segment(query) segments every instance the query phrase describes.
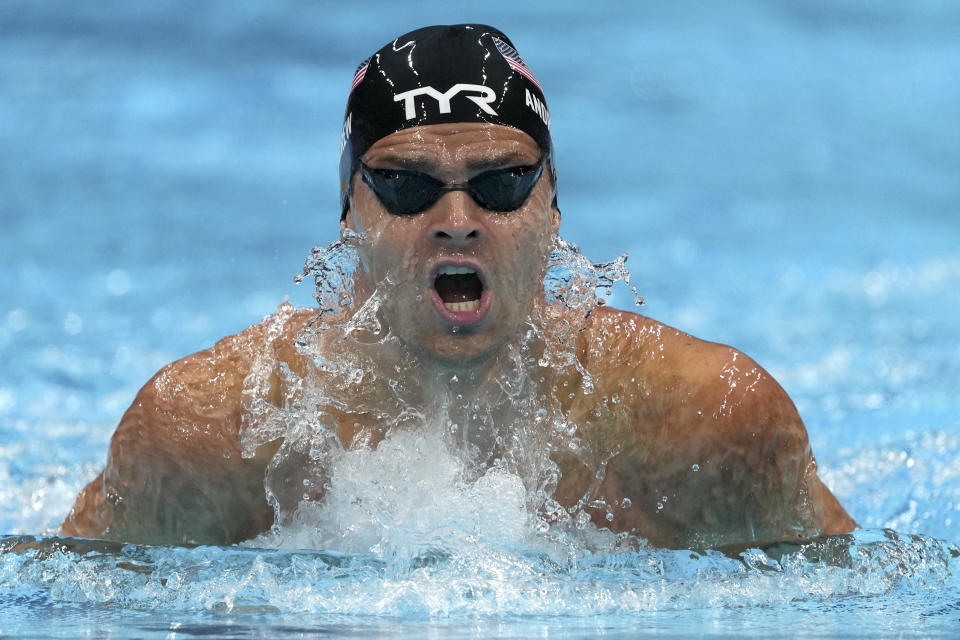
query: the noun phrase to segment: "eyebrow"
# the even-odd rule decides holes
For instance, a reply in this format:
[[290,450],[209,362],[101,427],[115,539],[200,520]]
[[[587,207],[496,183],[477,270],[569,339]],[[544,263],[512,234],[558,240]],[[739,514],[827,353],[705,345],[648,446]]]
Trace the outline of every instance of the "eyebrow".
[[423,171],[427,171],[434,168],[436,165],[434,161],[426,156],[419,156],[397,155],[386,154],[377,159],[376,165],[379,167],[394,167],[412,170]]
[[531,160],[521,151],[512,150],[490,157],[477,158],[468,160],[467,167],[472,171],[515,166],[523,166],[537,163],[538,159]]

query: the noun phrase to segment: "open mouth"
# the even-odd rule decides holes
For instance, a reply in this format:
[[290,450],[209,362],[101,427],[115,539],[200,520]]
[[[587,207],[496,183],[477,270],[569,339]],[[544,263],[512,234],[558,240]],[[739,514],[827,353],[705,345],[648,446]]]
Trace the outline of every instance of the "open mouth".
[[474,268],[467,266],[444,265],[439,268],[434,283],[434,289],[447,310],[455,313],[466,312],[475,312],[479,309],[484,289],[482,282]]

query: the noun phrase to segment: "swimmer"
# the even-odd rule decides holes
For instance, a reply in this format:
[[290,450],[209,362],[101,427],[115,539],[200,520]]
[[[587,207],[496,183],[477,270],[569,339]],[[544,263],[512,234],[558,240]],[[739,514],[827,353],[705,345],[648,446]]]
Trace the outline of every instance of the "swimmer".
[[[537,79],[503,33],[482,24],[426,27],[397,38],[359,65],[349,93],[340,143],[341,235],[360,238],[354,309],[379,294],[377,317],[396,340],[374,345],[375,369],[416,365],[402,380],[404,407],[424,414],[438,380],[467,406],[488,406],[496,421],[516,420],[507,404],[494,400],[495,378],[533,316],[541,319],[541,355],[549,346],[556,326],[568,327],[579,367],[541,367],[533,360],[522,373],[539,399],[559,406],[588,453],[551,452],[559,473],[551,495],[566,510],[598,501],[611,507],[589,513],[596,525],[643,538],[656,547],[691,548],[801,540],[854,530],[854,522],[818,476],[805,428],[788,395],[764,369],[732,347],[703,341],[641,315],[598,305],[587,315],[545,303],[544,275],[560,222],[556,167],[546,100]],[[321,312],[285,306],[261,323],[164,368],[140,390],[112,437],[106,467],[81,493],[61,529],[64,535],[145,543],[233,544],[262,534],[276,522],[279,489],[310,484],[298,475],[308,464],[307,455],[280,455],[287,433],[276,431],[253,449],[243,439],[258,406],[281,407],[293,391],[285,380],[318,380],[316,359],[305,355],[302,338]],[[401,393],[383,384],[384,376],[369,375],[353,396],[317,409],[343,447],[376,446],[375,426]],[[316,351],[329,361],[348,356],[361,347],[320,331]],[[268,384],[250,386],[264,358],[270,361]],[[323,482],[312,487],[312,499],[323,500]]]

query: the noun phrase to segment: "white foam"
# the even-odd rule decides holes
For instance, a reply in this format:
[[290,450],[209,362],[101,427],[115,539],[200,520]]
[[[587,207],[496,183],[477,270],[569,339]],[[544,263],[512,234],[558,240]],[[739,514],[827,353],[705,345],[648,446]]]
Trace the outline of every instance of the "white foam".
[[449,450],[440,423],[428,427],[407,431],[392,431],[376,449],[365,448],[341,452],[333,461],[327,491],[321,502],[301,502],[292,523],[252,541],[252,545],[288,548],[316,548],[347,552],[371,552],[381,556],[415,556],[426,551],[461,552],[475,545],[523,543],[531,533],[531,516],[526,507],[526,490],[520,477],[500,468],[491,468],[475,480],[467,478],[465,461]]

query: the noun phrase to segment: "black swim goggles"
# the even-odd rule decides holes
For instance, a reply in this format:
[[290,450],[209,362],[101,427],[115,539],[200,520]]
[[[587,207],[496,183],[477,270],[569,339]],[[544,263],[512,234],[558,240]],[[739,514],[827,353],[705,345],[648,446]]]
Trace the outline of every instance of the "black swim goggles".
[[520,208],[527,200],[542,174],[547,155],[543,155],[538,162],[532,165],[495,169],[483,172],[462,183],[447,184],[426,173],[402,169],[374,169],[361,162],[359,170],[364,183],[372,190],[389,213],[399,216],[407,216],[425,211],[431,207],[446,193],[452,191],[466,191],[476,203],[485,209],[496,212],[509,212]]

